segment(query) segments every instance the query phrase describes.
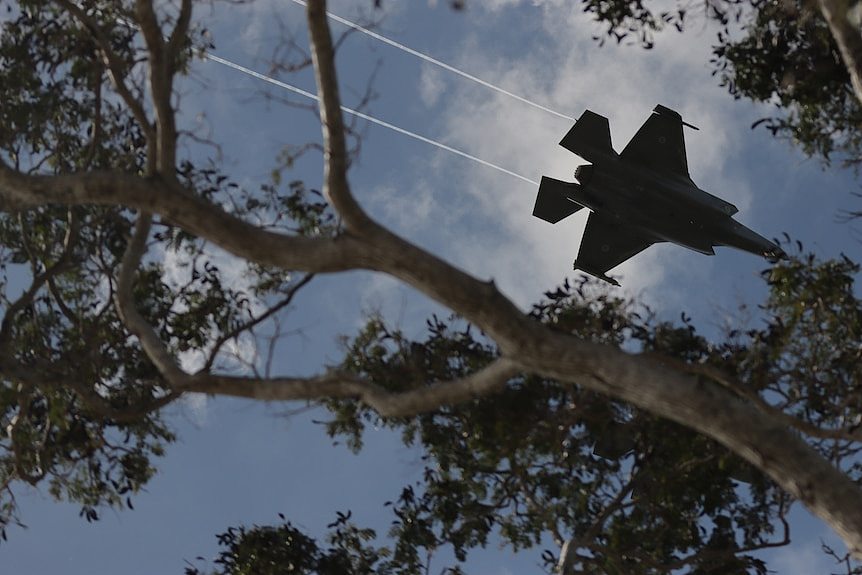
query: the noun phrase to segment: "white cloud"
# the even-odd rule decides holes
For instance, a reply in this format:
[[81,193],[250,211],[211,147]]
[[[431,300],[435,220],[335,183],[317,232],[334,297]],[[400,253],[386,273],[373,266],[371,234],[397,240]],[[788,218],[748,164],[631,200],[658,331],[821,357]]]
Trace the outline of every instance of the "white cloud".
[[423,64],[421,68],[421,73],[419,86],[420,96],[424,104],[429,107],[433,107],[438,101],[441,95],[446,88],[446,84],[444,76],[439,67],[428,64]]
[[419,180],[412,186],[408,188],[400,188],[389,183],[378,186],[371,191],[366,200],[374,211],[382,215],[388,225],[392,226],[395,230],[412,238],[419,236],[425,236],[425,232],[436,231],[442,226],[451,224],[459,212],[448,206],[435,201],[434,189],[430,188],[426,180]]
[[494,12],[510,8],[519,4],[522,3],[522,0],[484,0],[478,3],[478,6],[487,10]]
[[[196,263],[200,268],[205,261],[219,268],[221,283],[227,289],[244,290],[249,296],[249,309],[256,316],[266,309],[265,303],[257,298],[251,296],[249,279],[244,274],[245,266],[242,261],[212,244],[206,244],[202,255]],[[248,371],[249,366],[261,364],[256,340],[246,332],[237,339],[226,342],[217,356],[215,367],[218,371]],[[175,291],[188,284],[191,278],[193,266],[191,259],[182,251],[165,250],[160,246],[156,257],[161,257],[163,268],[163,281]],[[180,353],[177,358],[180,367],[187,373],[193,373],[201,369],[204,365],[214,341],[210,341],[203,350],[192,350]],[[189,408],[194,423],[203,425],[206,421],[208,399],[206,395],[198,394],[188,394],[182,403]],[[178,298],[172,305],[172,311],[181,312],[188,308]]]
[[179,401],[192,423],[199,427],[205,426],[209,421],[209,402],[210,398],[205,394],[199,393],[186,393]]

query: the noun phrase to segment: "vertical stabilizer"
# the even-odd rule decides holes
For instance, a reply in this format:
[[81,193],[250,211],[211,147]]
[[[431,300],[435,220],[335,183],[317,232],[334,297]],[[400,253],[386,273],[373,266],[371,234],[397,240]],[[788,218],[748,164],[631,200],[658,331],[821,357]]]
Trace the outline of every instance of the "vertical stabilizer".
[[591,111],[586,110],[562,140],[560,145],[590,162],[597,163],[604,157],[617,155],[612,146],[608,119]]

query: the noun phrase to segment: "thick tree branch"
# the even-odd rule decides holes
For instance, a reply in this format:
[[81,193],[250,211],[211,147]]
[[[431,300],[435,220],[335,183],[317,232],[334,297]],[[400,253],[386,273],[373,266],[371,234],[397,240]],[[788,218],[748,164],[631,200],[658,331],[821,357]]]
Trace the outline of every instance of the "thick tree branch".
[[629,355],[621,351],[559,334],[547,334],[538,353],[525,355],[522,364],[528,370],[550,378],[576,382],[592,389],[623,400],[696,430],[718,441],[768,475],[785,490],[835,529],[855,555],[862,556],[862,490],[776,418],[765,414],[719,385],[702,382],[659,360]]
[[334,62],[334,49],[327,20],[325,0],[317,0],[307,3],[307,15],[312,47],[312,56],[317,84],[319,88],[320,104],[319,108],[323,134],[324,154],[324,195],[343,219],[346,230],[350,233],[361,235],[378,228],[352,196],[347,178],[348,163],[345,139],[345,129],[341,109],[341,103]]
[[187,36],[190,24],[192,12],[192,0],[182,0],[180,10],[177,21],[168,41],[166,49],[170,75],[174,75],[177,70],[177,65],[179,62],[179,55],[184,43],[188,40]]
[[451,308],[483,328],[500,345],[504,355],[519,352],[534,345],[533,332],[540,328],[497,290],[493,283],[482,282],[423,250],[381,228],[368,241],[348,234],[335,239],[323,238],[290,237],[258,228],[225,212],[220,208],[190,193],[174,182],[155,178],[143,178],[119,172],[97,172],[51,176],[35,176],[22,174],[6,166],[0,161],[0,209],[11,211],[53,204],[72,205],[118,205],[158,214],[178,226],[217,245],[239,257],[284,269],[320,273],[365,269],[389,273]]
[[[175,50],[178,46],[169,46],[163,38],[162,31],[156,16],[152,0],[135,0],[135,9],[139,25],[146,43],[149,55],[149,73],[150,91],[156,115],[157,131],[157,150],[156,169],[164,178],[175,179],[176,163],[176,151],[177,135],[174,111],[171,104],[174,65],[173,60],[176,55],[171,52],[171,48]],[[187,26],[190,13],[184,16],[182,12],[177,27],[178,31],[181,25]],[[192,8],[183,5],[183,12]]]
[[53,204],[72,205],[120,205],[158,214],[189,232],[208,240],[239,257],[285,269],[319,273],[364,269],[384,272],[396,277],[460,313],[479,326],[500,345],[505,356],[533,346],[532,332],[540,328],[490,283],[480,281],[375,224],[371,237],[361,239],[349,233],[335,239],[291,237],[260,229],[228,214],[218,207],[190,193],[175,182],[158,178],[143,178],[119,172],[98,172],[52,176],[25,175],[8,167],[0,159],[0,209],[11,211]]
[[851,4],[848,0],[816,0],[819,7],[825,19],[838,46],[843,61],[850,75],[852,86],[857,99],[862,105],[862,32],[858,26],[850,22],[848,15]]
[[182,388],[188,376],[177,364],[153,328],[139,312],[134,302],[132,287],[138,266],[145,251],[152,220],[151,213],[143,212],[139,214],[134,233],[125,251],[117,279],[117,289],[115,295],[115,304],[120,318],[129,330],[138,338],[144,351],[172,388]]
[[267,265],[289,270],[299,270],[311,272],[333,272],[362,268],[373,269],[373,255],[356,239],[349,237],[335,239],[288,236],[261,229],[227,213],[219,207],[189,192],[176,183],[158,178],[144,178],[119,172],[95,172],[54,176],[38,176],[26,175],[9,168],[0,159],[0,209],[7,211],[23,210],[49,205],[105,205],[122,206],[158,214],[163,218],[191,233],[208,240],[239,257]]
[[275,378],[264,380],[251,378],[204,374],[192,375],[184,391],[189,391],[270,401],[301,400],[317,400],[329,398],[357,398],[384,417],[404,417],[485,396],[502,388],[518,373],[517,364],[501,357],[483,369],[467,377],[420,387],[404,392],[390,392],[363,378],[353,374],[336,371],[313,378]]

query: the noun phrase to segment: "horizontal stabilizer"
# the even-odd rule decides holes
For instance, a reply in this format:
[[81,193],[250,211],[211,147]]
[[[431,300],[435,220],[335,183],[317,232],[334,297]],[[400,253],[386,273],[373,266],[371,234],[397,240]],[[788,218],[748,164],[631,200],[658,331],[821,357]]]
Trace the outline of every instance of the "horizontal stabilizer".
[[569,199],[581,187],[576,183],[570,183],[543,176],[540,185],[533,212],[534,216],[554,224],[578,211],[582,206]]
[[617,156],[612,146],[608,119],[587,109],[580,117],[575,124],[561,141],[560,145],[590,162],[596,163],[606,156]]

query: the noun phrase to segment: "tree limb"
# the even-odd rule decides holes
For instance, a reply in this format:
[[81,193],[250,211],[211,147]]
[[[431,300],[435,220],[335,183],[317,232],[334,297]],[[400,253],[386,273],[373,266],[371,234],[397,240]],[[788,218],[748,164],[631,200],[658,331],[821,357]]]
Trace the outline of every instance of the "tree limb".
[[179,53],[184,42],[186,42],[190,24],[192,12],[192,0],[182,0],[179,14],[176,23],[167,43],[166,52],[170,75],[174,75],[177,70],[177,64],[179,60]]
[[214,344],[208,358],[200,371],[207,372],[211,369],[220,350],[226,342],[244,332],[253,328],[278,312],[292,302],[296,294],[314,278],[314,274],[308,274],[289,289],[288,292],[283,299],[258,316],[253,317],[221,335]]
[[167,379],[169,385],[174,388],[183,388],[188,376],[177,364],[153,328],[138,311],[135,305],[132,290],[135,273],[146,248],[146,241],[148,237],[152,219],[151,213],[141,212],[138,218],[133,236],[125,251],[118,275],[115,302],[119,317],[130,331],[138,338],[144,351],[163,377]]
[[[157,149],[156,170],[165,178],[172,179],[176,177],[176,150],[177,136],[174,111],[171,105],[175,53],[170,50],[176,50],[178,41],[172,35],[170,47],[165,41],[151,0],[135,0],[135,12],[149,52],[149,73],[150,91],[156,115],[157,129]],[[187,28],[191,7],[185,5],[190,0],[185,0],[175,32],[179,31],[183,25]]]
[[859,26],[851,23],[848,17],[848,12],[851,4],[846,0],[817,0],[817,4],[824,18],[828,24],[833,37],[837,44],[843,61],[850,75],[852,87],[857,100],[862,104],[862,37]]
[[789,494],[803,502],[810,511],[824,520],[842,537],[852,553],[862,557],[862,515],[858,511],[862,502],[862,492],[850,478],[834,467],[781,421],[764,413],[719,385],[704,383],[679,370],[653,358],[633,356],[619,350],[553,333],[542,339],[541,353],[527,355],[521,363],[528,370],[550,378],[579,383],[589,388],[624,400],[653,413],[677,422],[716,440],[769,476]]
[[316,81],[319,88],[320,106],[319,106],[324,148],[324,179],[323,194],[343,219],[346,230],[351,233],[360,234],[380,228],[364,211],[351,194],[347,177],[348,164],[343,120],[337,79],[334,65],[330,65],[334,60],[334,50],[327,20],[325,0],[307,2],[307,15]]
[[436,409],[441,406],[454,404],[485,396],[503,388],[518,372],[517,364],[502,357],[481,370],[464,378],[419,387],[403,392],[390,392],[375,384],[354,374],[338,371],[311,378],[275,378],[263,380],[252,378],[228,376],[202,373],[191,376],[183,391],[187,391],[271,401],[300,400],[317,400],[329,398],[357,398],[384,417],[405,417]]
[[236,256],[260,263],[284,269],[324,273],[362,268],[373,269],[373,255],[357,239],[347,236],[334,239],[289,236],[261,229],[227,213],[219,207],[189,192],[176,183],[156,178],[145,178],[120,172],[95,172],[49,176],[26,175],[10,168],[0,158],[0,211],[16,211],[50,205],[101,205],[122,206],[158,214],[165,219],[191,233],[208,240]]
[[88,29],[101,55],[115,89],[134,116],[145,135],[149,150],[148,157],[155,158],[156,136],[155,130],[149,120],[142,104],[131,92],[125,82],[127,68],[112,49],[110,40],[95,20],[90,17],[82,8],[70,0],[55,0],[57,4],[69,12]]

